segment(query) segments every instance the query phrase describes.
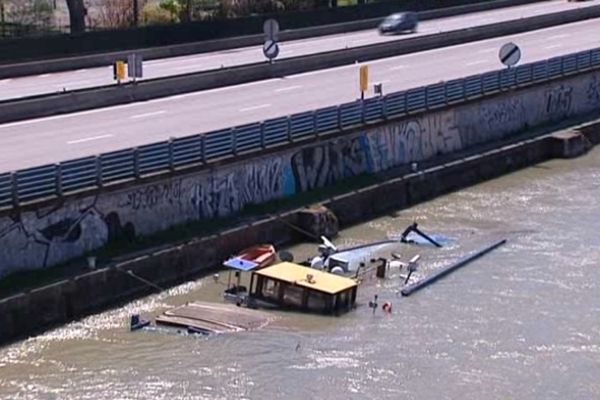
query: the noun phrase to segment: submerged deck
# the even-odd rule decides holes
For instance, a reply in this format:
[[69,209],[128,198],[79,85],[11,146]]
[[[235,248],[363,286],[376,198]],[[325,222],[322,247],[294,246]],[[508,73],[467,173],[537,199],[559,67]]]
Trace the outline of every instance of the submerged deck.
[[231,305],[214,303],[194,302],[168,310],[155,318],[156,323],[184,328],[197,330],[208,333],[219,333],[243,331],[257,329],[265,326],[272,320],[271,316],[263,312]]

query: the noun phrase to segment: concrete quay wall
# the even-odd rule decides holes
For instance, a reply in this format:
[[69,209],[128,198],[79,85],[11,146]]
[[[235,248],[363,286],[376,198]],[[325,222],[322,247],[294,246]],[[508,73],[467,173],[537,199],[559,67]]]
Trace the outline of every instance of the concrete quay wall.
[[49,267],[82,255],[117,239],[152,234],[189,221],[207,220],[234,215],[248,205],[258,204],[327,186],[340,180],[367,173],[375,173],[471,148],[477,145],[508,138],[527,129],[587,114],[600,109],[600,73],[588,73],[541,85],[503,93],[486,99],[368,127],[319,141],[267,153],[260,157],[226,164],[192,173],[155,180],[146,184],[114,190],[105,189],[84,197],[68,197],[35,207],[8,211],[0,214],[0,277],[16,271]]

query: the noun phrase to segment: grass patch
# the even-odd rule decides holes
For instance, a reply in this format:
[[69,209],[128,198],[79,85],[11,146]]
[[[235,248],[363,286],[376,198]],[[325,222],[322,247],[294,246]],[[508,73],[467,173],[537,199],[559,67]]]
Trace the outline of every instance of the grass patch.
[[125,239],[114,241],[77,259],[49,268],[17,272],[0,279],[0,298],[5,297],[29,289],[49,284],[87,271],[86,257],[92,255],[97,257],[99,265],[118,257],[167,244],[185,241],[197,237],[206,236],[236,225],[248,218],[259,219],[260,217],[313,204],[334,196],[374,184],[382,180],[377,175],[369,174],[365,174],[354,177],[344,179],[330,186],[271,201],[261,204],[254,204],[248,205],[237,215],[225,218],[197,221],[191,221],[151,235],[137,237],[132,240]]

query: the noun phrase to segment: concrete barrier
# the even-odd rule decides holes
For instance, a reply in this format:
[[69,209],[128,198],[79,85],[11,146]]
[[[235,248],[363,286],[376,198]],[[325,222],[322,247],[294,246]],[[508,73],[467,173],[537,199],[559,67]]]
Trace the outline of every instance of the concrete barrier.
[[[0,65],[0,79],[65,71],[77,69],[112,65],[116,60],[126,59],[128,55],[134,52],[143,56],[145,60],[173,57],[253,46],[261,46],[264,41],[264,35],[260,34],[175,45],[81,56],[5,65]],[[364,20],[284,31],[280,32],[280,41],[296,40],[375,28],[382,18]],[[446,17],[542,1],[543,0],[495,0],[486,2],[419,12],[419,19],[424,20]]]
[[456,31],[418,37],[397,42],[390,42],[281,60],[274,64],[260,63],[144,81],[118,86],[95,88],[11,101],[0,102],[0,123],[8,122],[110,106],[197,91],[267,79],[350,64],[359,61],[364,61],[438,48],[558,25],[571,22],[600,17],[600,5],[587,8],[550,14]]

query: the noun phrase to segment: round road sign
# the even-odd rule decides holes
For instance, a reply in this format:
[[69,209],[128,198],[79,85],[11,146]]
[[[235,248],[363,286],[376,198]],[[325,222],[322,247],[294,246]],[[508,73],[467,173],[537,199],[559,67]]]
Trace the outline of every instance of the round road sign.
[[502,63],[510,67],[516,65],[520,59],[521,55],[521,51],[517,45],[511,42],[504,44],[501,48],[499,52],[499,58]]
[[263,53],[269,60],[273,60],[277,57],[279,53],[279,49],[278,45],[275,41],[271,40],[266,40],[263,46]]
[[267,39],[275,41],[278,39],[279,27],[279,26],[278,22],[274,19],[268,19],[264,22],[263,29]]

